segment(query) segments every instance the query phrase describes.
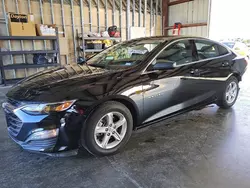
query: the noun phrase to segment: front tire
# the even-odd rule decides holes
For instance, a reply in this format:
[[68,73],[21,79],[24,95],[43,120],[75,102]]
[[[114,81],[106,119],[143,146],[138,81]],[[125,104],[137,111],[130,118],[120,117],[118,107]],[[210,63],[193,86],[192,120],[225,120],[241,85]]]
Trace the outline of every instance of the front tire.
[[222,93],[219,97],[219,99],[217,103],[218,106],[222,108],[227,109],[233,106],[235,103],[237,99],[239,91],[238,79],[236,77],[232,76],[226,81],[226,83],[224,89]]
[[81,136],[81,142],[82,146],[86,148],[90,153],[94,155],[99,156],[111,155],[116,153],[125,146],[129,139],[132,133],[133,125],[133,119],[131,114],[129,110],[126,106],[121,103],[113,101],[108,101],[98,107],[94,111],[87,120],[85,127],[82,131]]

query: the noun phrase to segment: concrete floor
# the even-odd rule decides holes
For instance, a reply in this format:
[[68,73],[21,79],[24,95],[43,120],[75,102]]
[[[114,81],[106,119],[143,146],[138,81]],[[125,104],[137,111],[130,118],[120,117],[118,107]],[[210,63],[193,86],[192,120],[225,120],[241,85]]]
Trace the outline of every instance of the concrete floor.
[[[139,188],[144,187],[171,187],[182,188],[186,187],[195,188],[239,188],[250,187],[250,106],[250,71],[244,75],[244,81],[240,84],[241,88],[240,95],[237,102],[233,108],[229,110],[224,110],[218,109],[216,105],[211,105],[200,111],[194,111],[177,117],[170,121],[165,121],[152,127],[134,133],[124,151],[114,156],[99,158],[94,157],[84,152],[77,156],[65,158],[56,158],[30,153],[23,151],[8,137],[3,112],[0,112],[0,185],[1,188],[7,187],[18,188],[30,187],[34,188],[39,187],[57,187],[62,188],[67,187],[127,187],[131,188],[135,187]],[[4,100],[3,93],[0,93],[1,102]]]

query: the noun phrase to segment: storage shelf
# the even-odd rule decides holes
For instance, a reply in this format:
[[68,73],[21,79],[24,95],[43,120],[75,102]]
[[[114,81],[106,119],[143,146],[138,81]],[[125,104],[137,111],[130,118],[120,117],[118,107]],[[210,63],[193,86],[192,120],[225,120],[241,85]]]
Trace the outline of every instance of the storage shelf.
[[14,84],[23,79],[25,79],[25,77],[21,78],[17,78],[9,79],[3,79],[5,85],[11,84],[10,85]]
[[100,52],[104,50],[105,49],[86,49],[83,51],[88,52]]
[[[6,85],[8,83],[14,83],[19,80],[24,78],[20,78],[6,79],[5,72],[6,70],[10,70],[23,69],[37,68],[46,67],[51,67],[60,66],[61,61],[60,56],[60,50],[59,41],[58,28],[56,28],[56,36],[0,36],[0,41],[10,41],[14,40],[18,41],[31,40],[51,41],[53,49],[29,50],[21,50],[15,51],[17,50],[11,51],[12,50],[2,51],[7,49],[0,48],[0,68],[2,79],[2,83]],[[26,62],[19,64],[13,64],[14,62],[12,59],[10,64],[4,65],[3,58],[4,56],[9,55],[26,55],[28,54],[56,54],[56,62],[54,62],[50,64],[30,64]]]
[[0,55],[15,55],[30,54],[37,54],[52,53],[58,53],[58,51],[56,50],[32,50],[30,51],[2,51],[1,50]]
[[49,64],[29,64],[25,63],[23,64],[13,64],[5,65],[4,64],[3,69],[7,70],[12,69],[18,69],[33,68],[37,68],[46,67],[55,66],[59,66],[59,64],[55,63],[51,64],[53,63]]
[[57,40],[57,36],[0,36],[0,40]]
[[[121,38],[111,37],[85,37],[82,39],[86,40],[108,40],[106,39],[111,40],[121,40]],[[81,39],[83,38],[79,38]]]

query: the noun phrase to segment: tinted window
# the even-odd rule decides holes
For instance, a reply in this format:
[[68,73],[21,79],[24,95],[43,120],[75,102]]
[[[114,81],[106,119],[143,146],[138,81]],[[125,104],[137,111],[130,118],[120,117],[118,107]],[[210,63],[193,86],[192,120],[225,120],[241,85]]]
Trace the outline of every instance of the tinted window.
[[196,40],[195,43],[197,51],[199,61],[200,60],[210,58],[216,57],[220,56],[219,49],[218,50],[218,45],[215,43],[208,41]]
[[163,42],[166,40],[154,40],[146,39],[144,40],[138,40],[132,41],[122,42],[111,47],[99,53],[87,61],[88,65],[97,67],[101,67],[110,69],[115,68],[113,69],[128,67],[128,66],[132,66],[138,63],[143,59],[148,56],[149,53],[155,48]]
[[181,65],[189,63],[190,63],[195,60],[193,59],[195,58],[192,54],[192,49],[191,45],[189,41],[180,41],[168,47],[162,52],[158,56],[156,59],[159,60],[166,60],[176,62],[177,65]]
[[218,45],[219,53],[221,55],[225,55],[229,53],[229,51],[224,47],[220,45]]

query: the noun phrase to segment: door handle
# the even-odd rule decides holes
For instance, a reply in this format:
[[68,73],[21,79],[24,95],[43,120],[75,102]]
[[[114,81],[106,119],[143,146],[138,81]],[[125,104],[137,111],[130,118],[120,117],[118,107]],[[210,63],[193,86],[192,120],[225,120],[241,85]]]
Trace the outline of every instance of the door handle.
[[191,69],[190,72],[190,74],[198,74],[199,73],[199,69]]
[[225,61],[227,62],[222,62],[222,66],[225,67],[223,66],[228,66],[229,64],[229,62]]

